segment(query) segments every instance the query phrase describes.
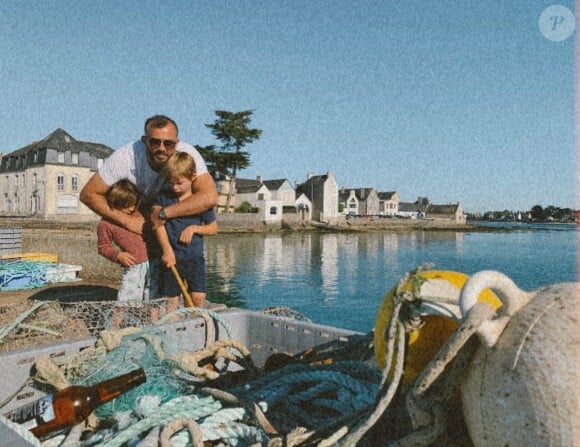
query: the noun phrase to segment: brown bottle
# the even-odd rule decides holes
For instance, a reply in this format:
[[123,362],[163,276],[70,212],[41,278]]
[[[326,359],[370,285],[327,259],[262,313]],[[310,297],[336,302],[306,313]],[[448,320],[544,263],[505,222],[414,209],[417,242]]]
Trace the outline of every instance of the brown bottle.
[[56,431],[60,431],[84,420],[99,406],[115,398],[124,392],[145,382],[147,376],[142,368],[129,373],[99,383],[91,386],[70,386],[52,395],[48,395],[37,401],[15,410],[7,415],[7,418],[17,423],[23,423],[35,418],[38,425],[30,430],[39,440]]

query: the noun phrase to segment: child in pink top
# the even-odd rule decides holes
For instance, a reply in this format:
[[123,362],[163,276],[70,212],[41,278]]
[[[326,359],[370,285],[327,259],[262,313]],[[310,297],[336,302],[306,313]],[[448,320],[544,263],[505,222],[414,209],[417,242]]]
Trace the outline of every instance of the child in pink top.
[[[115,263],[121,264],[124,268],[124,274],[119,288],[117,300],[121,302],[132,301],[143,301],[156,298],[150,295],[150,270],[146,244],[142,236],[132,232],[106,219],[102,219],[97,226],[98,246],[98,253]],[[122,211],[129,215],[140,215],[138,208],[140,197],[137,187],[128,180],[120,180],[109,187],[105,195],[108,204],[111,209]]]

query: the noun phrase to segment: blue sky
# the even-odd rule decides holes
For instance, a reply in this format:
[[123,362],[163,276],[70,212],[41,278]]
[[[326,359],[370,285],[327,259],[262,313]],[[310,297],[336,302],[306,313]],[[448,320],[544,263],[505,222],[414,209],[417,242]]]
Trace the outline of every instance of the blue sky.
[[[380,191],[397,191],[402,201],[411,201],[426,195],[434,203],[460,202],[465,211],[528,210],[535,204],[575,207],[576,173],[574,142],[574,35],[559,42],[544,37],[539,26],[540,15],[553,1],[439,1],[245,0],[161,1],[97,1],[3,0],[0,5],[1,105],[0,152],[9,153],[61,127],[80,140],[100,142],[115,148],[140,136],[145,118],[158,112],[170,115],[180,124],[180,139],[200,145],[217,144],[204,124],[215,121],[214,110],[255,110],[252,126],[263,130],[262,139],[248,147],[253,165],[239,174],[243,177],[286,178],[292,182],[305,180],[308,172],[334,171],[339,187],[373,187]],[[557,1],[561,4],[574,11],[574,1]]]

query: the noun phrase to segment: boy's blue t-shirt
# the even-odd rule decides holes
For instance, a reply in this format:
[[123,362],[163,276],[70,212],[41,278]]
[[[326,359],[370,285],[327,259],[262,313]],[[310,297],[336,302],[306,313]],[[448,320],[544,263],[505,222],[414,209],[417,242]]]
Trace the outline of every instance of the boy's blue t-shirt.
[[[211,223],[216,220],[214,210],[210,209],[203,213],[199,214],[169,219],[165,222],[165,227],[176,258],[181,260],[186,259],[193,259],[203,257],[203,236],[196,234],[194,235],[190,244],[184,244],[179,241],[179,236],[185,228],[191,225],[202,225]],[[153,205],[165,207],[178,202],[178,199],[172,191],[166,188],[165,187],[153,201]]]

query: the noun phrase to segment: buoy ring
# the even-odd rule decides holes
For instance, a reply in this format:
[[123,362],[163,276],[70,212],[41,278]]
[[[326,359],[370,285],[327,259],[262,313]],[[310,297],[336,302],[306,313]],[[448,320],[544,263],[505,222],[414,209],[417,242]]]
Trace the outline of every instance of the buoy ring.
[[[405,366],[403,380],[404,385],[411,383],[420,373],[458,326],[458,321],[454,318],[438,315],[424,315],[424,323],[421,327],[407,334]],[[378,310],[375,324],[374,343],[375,357],[380,368],[384,369],[387,344],[385,335],[395,306],[393,300],[398,286],[394,286],[386,294]],[[452,286],[454,295],[445,298],[456,300],[458,305],[459,292],[470,276],[460,272],[443,270],[425,270],[414,274],[427,280],[445,280]],[[478,299],[489,303],[497,309],[502,303],[491,289],[484,289]],[[411,281],[407,280],[403,286],[405,290],[411,291]]]

